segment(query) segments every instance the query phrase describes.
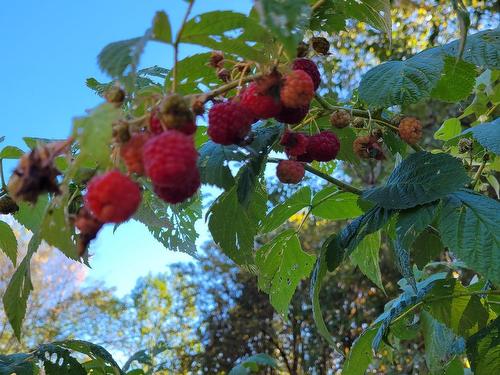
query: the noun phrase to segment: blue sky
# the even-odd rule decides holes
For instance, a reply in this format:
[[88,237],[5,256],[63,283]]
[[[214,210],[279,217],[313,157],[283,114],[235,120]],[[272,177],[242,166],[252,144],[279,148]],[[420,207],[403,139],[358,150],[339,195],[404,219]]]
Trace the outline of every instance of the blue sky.
[[[86,77],[94,77],[102,82],[109,79],[99,71],[96,61],[97,54],[108,43],[142,35],[149,26],[156,10],[165,10],[169,15],[173,30],[178,30],[187,2],[180,0],[150,0],[146,1],[128,0],[81,0],[77,1],[57,0],[43,1],[29,0],[21,2],[9,2],[4,4],[0,13],[0,38],[3,54],[0,64],[2,74],[0,96],[0,136],[6,136],[6,143],[25,148],[21,137],[28,136],[51,138],[64,138],[69,134],[72,118],[97,105],[101,100],[85,86]],[[119,295],[129,291],[139,276],[152,272],[164,271],[166,264],[182,260],[191,260],[189,256],[168,251],[151,237],[145,227],[134,221],[121,226],[113,236],[112,227],[106,227],[92,246],[93,257],[89,274],[89,279],[103,281],[109,286],[116,286]],[[193,15],[213,10],[232,10],[248,13],[252,0],[199,0],[195,3]],[[172,65],[172,51],[170,46],[150,42],[141,61],[141,67],[156,65],[168,67]],[[196,46],[182,45],[181,57],[200,51]],[[206,229],[200,222],[199,231],[202,235],[200,242],[207,239]]]

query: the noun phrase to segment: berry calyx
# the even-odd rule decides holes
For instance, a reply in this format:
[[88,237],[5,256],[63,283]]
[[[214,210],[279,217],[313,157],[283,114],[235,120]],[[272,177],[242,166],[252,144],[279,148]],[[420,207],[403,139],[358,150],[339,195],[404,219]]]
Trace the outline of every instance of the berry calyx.
[[256,118],[263,119],[267,119],[275,116],[279,114],[282,106],[279,97],[267,94],[261,89],[257,83],[251,83],[246,89],[241,96],[240,104],[252,112]]
[[366,159],[384,160],[385,156],[381,146],[378,141],[377,137],[372,135],[370,136],[362,136],[355,139],[353,143],[353,150],[356,155],[361,158]]
[[160,121],[162,129],[171,130],[176,130],[188,135],[192,134],[196,131],[196,127],[193,114],[190,107],[191,107],[190,103],[183,97],[177,94],[173,94],[165,97],[158,107],[157,116]]
[[150,178],[154,185],[173,187],[183,182],[187,175],[188,177],[196,167],[198,155],[195,147],[193,138],[176,131],[168,131],[148,140],[143,147],[143,160],[145,173]]
[[276,174],[278,178],[282,183],[289,184],[296,184],[300,182],[303,178],[305,174],[305,169],[303,163],[297,161],[289,160],[282,160],[277,164]]
[[149,134],[143,133],[134,133],[128,141],[120,147],[120,154],[127,168],[130,173],[135,173],[139,175],[144,175],[143,154],[143,149],[144,145],[149,138]]
[[299,108],[309,105],[314,95],[314,84],[310,76],[303,70],[293,70],[285,76],[283,85],[280,92],[281,100],[284,106],[291,108]]
[[316,64],[312,60],[305,58],[298,58],[293,61],[292,68],[294,70],[303,70],[309,75],[313,82],[314,86],[314,90],[317,90],[321,82],[321,76]]
[[308,137],[304,134],[290,131],[287,129],[280,140],[280,144],[284,146],[285,152],[288,156],[295,157],[302,155],[306,153],[309,142]]
[[305,161],[309,162],[313,160],[327,162],[335,159],[340,149],[340,142],[335,134],[331,132],[327,131],[323,131],[310,137],[309,138],[309,142],[307,148],[307,152],[303,155],[298,158],[298,160]]
[[186,178],[178,184],[174,186],[168,186],[164,187],[155,185],[154,188],[155,193],[157,194],[159,198],[171,204],[175,204],[180,203],[184,201],[194,195],[198,190],[201,184],[200,178],[200,174],[198,169],[194,169],[190,175],[186,176]]
[[253,113],[252,113],[238,102],[226,102],[222,103],[216,104],[210,109],[208,116],[208,134],[213,142],[224,145],[238,144],[242,142],[249,132],[253,121]]
[[407,117],[403,118],[399,124],[399,132],[400,138],[404,141],[409,144],[416,144],[422,137],[422,126],[419,120],[413,117]]
[[351,120],[351,116],[349,112],[345,110],[337,110],[332,113],[330,117],[330,122],[333,127],[340,129],[344,128],[348,126]]
[[141,199],[140,187],[128,177],[115,170],[92,178],[87,187],[87,192],[84,198],[85,206],[93,215],[98,220],[104,223],[120,223],[129,219],[135,212],[139,206]]
[[294,108],[282,107],[282,108],[279,114],[275,116],[276,120],[282,123],[291,124],[297,124],[301,122],[307,115],[309,111],[309,106],[303,106],[305,107]]

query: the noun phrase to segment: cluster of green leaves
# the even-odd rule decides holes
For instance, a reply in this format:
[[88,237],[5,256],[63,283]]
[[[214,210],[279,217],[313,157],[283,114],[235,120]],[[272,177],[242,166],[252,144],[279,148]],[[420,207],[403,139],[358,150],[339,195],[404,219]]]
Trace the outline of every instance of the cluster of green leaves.
[[[269,208],[265,180],[266,165],[275,162],[268,154],[282,150],[277,146],[283,127],[270,121],[253,126],[253,141],[245,147],[221,146],[207,140],[203,127],[198,131],[199,167],[203,183],[223,190],[208,209],[206,219],[213,238],[227,256],[240,266],[257,275],[259,287],[268,294],[276,311],[285,315],[299,282],[312,274],[311,295],[314,316],[321,334],[334,346],[322,316],[319,295],[324,276],[336,270],[342,262],[350,260],[379,287],[384,288],[379,266],[379,250],[383,242],[389,245],[405,282],[403,292],[357,341],[345,365],[344,373],[363,373],[371,361],[370,348],[377,350],[391,339],[391,332],[400,332],[402,338],[412,337],[417,326],[424,334],[430,369],[435,372],[456,365],[456,356],[466,352],[476,369],[486,369],[495,353],[491,348],[492,337],[498,330],[496,296],[489,284],[500,285],[500,269],[498,228],[500,224],[499,202],[477,192],[477,184],[484,176],[498,194],[499,186],[491,172],[499,171],[500,122],[492,117],[499,102],[499,29],[483,31],[458,41],[424,51],[403,61],[390,61],[375,67],[365,74],[359,86],[359,105],[379,113],[391,106],[415,103],[428,98],[451,102],[467,99],[473,91],[474,99],[461,116],[447,120],[434,136],[444,142],[444,149],[433,152],[420,151],[407,156],[407,146],[389,131],[383,136],[390,152],[399,162],[383,186],[366,189],[359,195],[332,186],[302,187],[284,201]],[[286,59],[293,60],[297,46],[307,31],[335,31],[345,27],[347,18],[359,20],[391,36],[390,3],[385,0],[369,1],[331,0],[315,2],[300,0],[285,8],[281,0],[258,1],[249,15],[226,11],[216,11],[189,18],[174,38],[167,13],[157,12],[151,26],[142,36],[109,44],[103,49],[98,59],[101,69],[123,85],[131,95],[122,111],[108,104],[101,105],[86,116],[75,119],[72,132],[77,145],[70,160],[57,160],[63,176],[61,197],[42,196],[34,207],[22,204],[15,218],[33,233],[28,252],[18,267],[3,298],[5,311],[17,337],[21,336],[21,324],[32,285],[30,277],[30,259],[42,240],[58,248],[71,259],[77,259],[74,231],[68,220],[68,206],[86,188],[81,176],[84,171],[104,170],[111,165],[112,123],[123,115],[138,117],[147,113],[153,95],[167,93],[176,79],[178,93],[191,94],[215,87],[217,80],[214,70],[206,64],[210,53],[195,54],[179,61],[172,71],[157,67],[138,69],[141,55],[147,43],[154,41],[175,47],[186,43],[223,51],[227,57],[240,61],[252,61],[265,66],[280,57],[275,51],[283,50]],[[179,206],[170,206],[156,198],[147,182],[142,180],[144,199],[135,219],[145,224],[156,239],[170,249],[194,254],[197,235],[193,224],[201,217],[202,204],[199,195]],[[343,229],[327,238],[318,255],[303,251],[300,236],[301,224],[291,229],[288,222],[296,217],[341,221],[350,220]],[[479,282],[466,286],[440,272],[426,278],[411,263],[411,258],[421,268],[445,248],[481,277]],[[359,132],[348,128],[335,131],[343,144],[338,157],[346,166],[359,164],[350,146]],[[0,223],[0,248],[16,263],[15,238],[6,223]],[[259,357],[240,364],[237,374],[256,369],[260,363],[271,364]],[[89,79],[86,84],[100,95],[113,84]],[[457,144],[464,139],[472,139],[474,154],[463,155]],[[22,151],[7,146],[0,153],[0,159],[19,158]],[[462,131],[461,119],[472,115],[477,117],[473,127]],[[404,325],[405,317],[412,316],[421,307],[418,324]],[[64,366],[75,362],[56,344]],[[331,182],[332,165],[318,165]],[[319,114],[323,109],[320,102],[314,102],[311,113]],[[464,166],[477,169],[479,175],[470,178]],[[328,126],[325,117],[314,122],[320,128]],[[29,148],[46,141],[26,139]],[[255,250],[258,237],[266,239],[266,243]]]

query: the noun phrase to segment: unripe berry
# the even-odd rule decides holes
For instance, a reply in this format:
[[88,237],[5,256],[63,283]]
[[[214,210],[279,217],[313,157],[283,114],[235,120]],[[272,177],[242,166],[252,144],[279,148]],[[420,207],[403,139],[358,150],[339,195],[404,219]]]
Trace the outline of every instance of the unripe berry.
[[414,144],[418,142],[422,137],[422,126],[419,120],[413,117],[407,117],[400,121],[399,128],[399,132],[400,138],[409,144]]
[[344,128],[348,126],[351,120],[351,116],[349,112],[345,110],[336,110],[331,114],[330,118],[330,122],[333,127],[340,129]]

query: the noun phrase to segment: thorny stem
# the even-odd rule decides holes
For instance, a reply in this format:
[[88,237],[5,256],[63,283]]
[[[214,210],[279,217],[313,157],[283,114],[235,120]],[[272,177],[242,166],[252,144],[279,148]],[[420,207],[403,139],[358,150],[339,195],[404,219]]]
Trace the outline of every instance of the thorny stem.
[[[337,186],[342,190],[353,193],[357,195],[362,195],[362,190],[341,181],[335,178],[316,169],[307,164],[304,165],[305,170]],[[268,158],[268,161],[274,163],[278,163],[283,159],[273,158]]]
[[[326,109],[331,111],[336,110],[344,110],[350,112],[354,116],[372,120],[379,124],[392,130],[393,131],[398,132],[398,128],[383,119],[379,117],[374,117],[370,112],[366,110],[354,109],[347,107],[340,106],[336,106],[332,105],[325,100],[320,95],[316,94],[315,97],[322,107]],[[423,149],[420,145],[416,144],[408,144],[416,151],[423,151]]]
[[189,96],[192,98],[198,98],[205,102],[210,100],[217,96],[225,93],[237,87],[242,84],[252,81],[262,76],[262,74],[256,74],[245,77],[240,80],[235,80],[210,91],[200,94],[196,94]]
[[192,10],[194,3],[195,0],[190,0],[180,28],[178,32],[173,46],[174,48],[174,62],[172,78],[173,76],[172,90],[170,91],[174,92],[176,91],[177,83],[177,73],[178,57],[178,53],[180,41],[183,32],[188,18]]

